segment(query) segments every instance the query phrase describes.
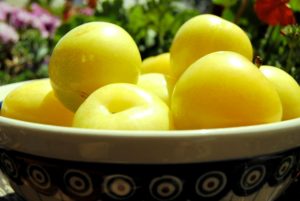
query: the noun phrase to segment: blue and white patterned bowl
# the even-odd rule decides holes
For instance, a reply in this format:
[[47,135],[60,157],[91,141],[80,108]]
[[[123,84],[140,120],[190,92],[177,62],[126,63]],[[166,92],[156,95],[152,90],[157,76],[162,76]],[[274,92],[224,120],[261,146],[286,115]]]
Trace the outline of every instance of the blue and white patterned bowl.
[[[180,131],[112,131],[81,129],[44,125],[0,117],[0,166],[15,192],[28,201],[113,201],[117,200],[132,201],[195,201],[202,200],[225,201],[229,200],[240,201],[271,201],[276,199],[294,180],[299,173],[300,161],[300,119],[289,120],[283,122],[261,125],[234,128]],[[12,89],[21,83],[0,87],[0,101]]]

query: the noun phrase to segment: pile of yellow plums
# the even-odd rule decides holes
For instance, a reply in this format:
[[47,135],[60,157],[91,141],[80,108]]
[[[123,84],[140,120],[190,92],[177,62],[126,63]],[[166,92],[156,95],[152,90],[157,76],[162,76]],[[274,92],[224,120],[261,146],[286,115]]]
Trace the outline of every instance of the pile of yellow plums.
[[234,127],[276,122],[300,117],[300,88],[297,82],[286,72],[276,67],[268,66],[256,66],[253,62],[253,50],[251,42],[245,32],[235,24],[212,14],[203,14],[192,18],[181,26],[174,38],[169,52],[147,58],[142,60],[138,47],[132,38],[122,27],[106,22],[92,22],[81,25],[73,29],[63,36],[54,48],[49,65],[49,78],[27,82],[9,93],[3,101],[1,115],[21,120],[47,124],[85,128],[119,130],[183,130]]

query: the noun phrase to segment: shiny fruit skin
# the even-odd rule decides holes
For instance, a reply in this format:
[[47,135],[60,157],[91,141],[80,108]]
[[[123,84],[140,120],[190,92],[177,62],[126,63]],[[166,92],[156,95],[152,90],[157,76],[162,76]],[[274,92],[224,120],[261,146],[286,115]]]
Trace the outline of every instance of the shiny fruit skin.
[[76,111],[73,123],[74,127],[95,129],[116,130],[169,130],[173,128],[172,116],[168,106],[158,97],[148,92],[133,84],[123,83],[112,83],[114,84],[109,84],[98,89],[91,94]]
[[203,14],[192,18],[182,25],[177,32],[173,40],[170,51],[170,59],[171,67],[175,77],[179,78],[182,73],[194,62],[205,55],[217,51],[233,51],[239,53],[243,55],[251,61],[253,57],[253,51],[251,42],[246,34],[240,27],[233,23],[214,15],[210,14]]
[[170,99],[170,97],[172,93],[175,81],[171,77],[161,73],[146,73],[140,75],[137,85],[143,89],[156,95],[162,99],[167,105],[169,105]]
[[91,22],[79,26],[73,29],[62,37],[55,47],[51,56],[49,67],[49,75],[55,93],[65,106],[75,112],[81,103],[87,98],[89,94],[100,87],[110,83],[122,82],[131,83],[136,83],[140,72],[141,58],[137,45],[130,35],[122,28],[114,24],[105,22]]
[[282,120],[286,120],[300,117],[300,89],[299,85],[295,79],[293,77],[283,70],[276,67],[270,66],[260,66],[261,71],[274,86],[276,89],[280,97],[282,103],[283,111],[283,115]]
[[282,107],[279,96],[275,89],[254,64],[251,63],[248,59],[237,53],[228,51],[222,51],[209,54],[201,58],[191,65],[182,75],[175,85],[171,100],[171,109],[173,114],[175,127],[177,129],[196,129],[219,128],[252,125],[276,122],[280,121],[282,116]]
[[161,73],[169,76],[173,76],[172,75],[170,64],[170,53],[168,52],[153,56],[152,56],[145,58],[142,62],[141,68],[141,72],[142,74],[149,73]]
[[6,96],[3,102],[1,115],[7,117],[25,121],[46,124],[64,126],[71,126],[73,119],[74,113],[69,110],[58,100],[53,91],[50,83],[49,79],[42,79],[28,82],[23,84],[12,91]]

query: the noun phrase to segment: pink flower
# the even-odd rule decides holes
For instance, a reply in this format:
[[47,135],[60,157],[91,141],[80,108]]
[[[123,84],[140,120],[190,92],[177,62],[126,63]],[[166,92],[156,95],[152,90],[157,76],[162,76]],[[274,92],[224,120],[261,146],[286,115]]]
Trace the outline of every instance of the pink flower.
[[83,8],[82,8],[78,11],[82,14],[88,16],[92,16],[94,13],[94,9],[87,7]]
[[31,6],[31,13],[36,16],[38,16],[38,17],[47,14],[45,15],[50,15],[50,13],[46,10],[44,9],[36,3],[32,3]]
[[31,6],[32,15],[34,16],[34,19],[32,23],[32,26],[40,30],[43,37],[52,37],[56,29],[61,23],[61,21],[57,18],[52,15],[46,10],[39,6],[38,4],[34,3]]
[[0,20],[2,21],[6,21],[9,17],[9,16],[16,8],[7,3],[4,2],[0,2]]
[[0,41],[4,43],[5,44],[11,42],[15,43],[16,42],[19,40],[19,36],[15,29],[11,26],[5,23],[0,22]]
[[50,15],[43,15],[38,18],[40,20],[35,20],[33,24],[34,27],[39,29],[40,30],[43,37],[52,37],[56,29],[60,24],[60,20]]
[[11,14],[9,21],[11,25],[18,29],[23,29],[27,28],[31,26],[33,20],[33,16],[28,12],[26,10],[20,9],[15,9]]
[[42,7],[35,3],[34,2],[31,6],[32,15],[36,18],[33,22],[33,27],[37,28],[40,30],[43,37],[52,37],[56,29],[61,23],[61,21],[56,17],[52,15],[46,10],[42,8]]

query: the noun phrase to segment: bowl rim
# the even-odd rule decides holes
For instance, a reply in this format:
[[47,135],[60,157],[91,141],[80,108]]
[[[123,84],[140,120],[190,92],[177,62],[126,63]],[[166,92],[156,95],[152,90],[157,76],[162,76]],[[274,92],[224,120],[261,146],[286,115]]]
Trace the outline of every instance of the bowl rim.
[[[107,130],[76,128],[42,124],[23,121],[0,116],[0,148],[41,156],[67,160],[76,160],[90,162],[147,163],[186,163],[225,160],[241,158],[247,158],[280,152],[300,147],[300,118],[265,124],[235,127],[191,130],[173,130],[169,131],[143,130]],[[0,102],[10,90],[25,82],[21,82],[0,86]],[[99,150],[105,152],[99,155]]]
[[244,133],[249,133],[253,134],[258,133],[262,133],[268,131],[276,131],[288,128],[293,128],[300,127],[300,118],[297,118],[283,121],[270,123],[255,125],[221,128],[200,129],[186,130],[125,130],[112,130],[98,129],[80,128],[60,126],[43,124],[39,123],[31,122],[0,116],[0,122],[9,125],[13,125],[20,128],[28,128],[33,129],[37,131],[46,132],[56,133],[60,135],[64,134],[71,135],[97,136],[119,138],[175,138],[185,138],[206,136],[210,136],[215,135],[215,136],[224,135],[228,136],[237,135],[241,136]]

